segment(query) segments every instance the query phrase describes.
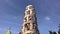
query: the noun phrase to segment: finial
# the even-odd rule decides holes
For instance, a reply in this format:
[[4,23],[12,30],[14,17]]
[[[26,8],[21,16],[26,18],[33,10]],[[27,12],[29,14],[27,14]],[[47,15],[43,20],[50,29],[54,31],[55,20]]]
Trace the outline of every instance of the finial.
[[35,7],[33,5],[29,5],[25,8],[27,9],[30,10],[28,9],[33,9]]

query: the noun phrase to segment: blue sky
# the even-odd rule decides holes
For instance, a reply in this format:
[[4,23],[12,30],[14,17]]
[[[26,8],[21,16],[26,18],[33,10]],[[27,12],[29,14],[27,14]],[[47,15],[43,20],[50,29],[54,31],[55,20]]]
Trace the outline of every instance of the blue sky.
[[30,4],[34,5],[35,7],[37,18],[38,28],[40,33],[43,34],[49,34],[50,29],[51,30],[54,31],[58,31],[58,25],[60,22],[60,0],[0,0],[0,34],[6,34],[7,31],[10,26],[11,28],[11,30],[12,34],[18,34],[21,30],[22,26],[21,28],[23,21],[25,9],[26,6]]

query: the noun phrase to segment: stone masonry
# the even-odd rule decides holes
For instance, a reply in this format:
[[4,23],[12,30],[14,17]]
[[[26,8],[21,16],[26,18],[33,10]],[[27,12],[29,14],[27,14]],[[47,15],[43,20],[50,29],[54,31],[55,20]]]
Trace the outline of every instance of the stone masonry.
[[18,34],[39,34],[37,22],[36,14],[35,9],[33,5],[28,5],[26,8],[24,16],[24,19],[21,32]]

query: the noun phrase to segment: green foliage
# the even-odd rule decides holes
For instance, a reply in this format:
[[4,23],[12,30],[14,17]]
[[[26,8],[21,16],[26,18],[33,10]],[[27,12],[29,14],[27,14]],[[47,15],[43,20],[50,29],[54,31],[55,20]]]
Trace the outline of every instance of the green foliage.
[[9,30],[5,33],[7,34],[11,34],[11,31]]
[[58,34],[55,32],[51,33],[54,34]]

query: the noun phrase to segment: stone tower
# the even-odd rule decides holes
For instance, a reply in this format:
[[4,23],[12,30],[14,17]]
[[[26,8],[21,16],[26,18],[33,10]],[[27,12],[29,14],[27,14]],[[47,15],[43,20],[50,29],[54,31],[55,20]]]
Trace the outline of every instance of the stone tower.
[[20,34],[39,34],[38,28],[36,15],[34,6],[32,5],[28,5],[26,8],[24,16],[23,26],[22,27],[22,32],[21,30]]

